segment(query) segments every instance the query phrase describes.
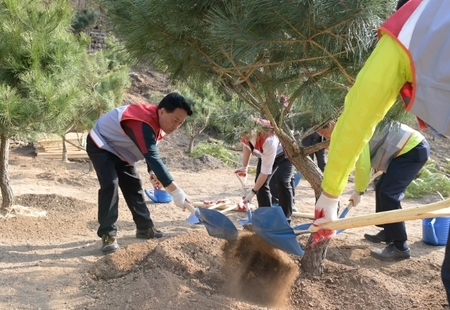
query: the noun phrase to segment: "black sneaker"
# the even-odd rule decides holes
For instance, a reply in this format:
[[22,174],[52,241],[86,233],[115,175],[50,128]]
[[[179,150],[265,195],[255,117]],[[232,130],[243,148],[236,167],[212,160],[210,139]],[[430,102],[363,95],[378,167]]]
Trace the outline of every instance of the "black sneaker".
[[136,238],[147,239],[160,238],[164,237],[164,233],[158,230],[154,227],[149,228],[144,230],[137,230],[136,233]]
[[364,237],[365,239],[374,243],[379,243],[384,242],[388,244],[392,243],[394,241],[390,240],[386,240],[384,230],[380,230],[377,234],[371,235],[373,234],[364,234]]
[[370,255],[378,259],[386,261],[396,261],[401,260],[408,259],[411,257],[409,248],[403,251],[400,250],[396,248],[394,244],[391,244],[382,250],[378,249],[370,251]]
[[119,249],[119,246],[115,237],[114,236],[104,235],[102,237],[102,247],[101,249],[103,253],[107,254],[115,252]]

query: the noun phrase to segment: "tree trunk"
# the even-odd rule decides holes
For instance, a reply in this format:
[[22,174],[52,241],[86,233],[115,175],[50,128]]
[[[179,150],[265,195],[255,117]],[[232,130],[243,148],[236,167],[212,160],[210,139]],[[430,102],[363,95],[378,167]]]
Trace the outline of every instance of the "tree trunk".
[[[310,184],[315,193],[316,201],[322,192],[321,185],[323,175],[318,167],[306,154],[303,148],[295,140],[291,139],[286,135],[280,134],[280,140],[284,148],[287,155],[293,164],[303,176]],[[324,270],[324,262],[329,241],[320,242],[313,247],[311,247],[312,235],[311,235],[306,246],[304,246],[305,253],[301,261],[301,267],[302,275],[307,276],[313,276],[322,275]],[[312,211],[315,206],[311,206]]]
[[188,146],[188,154],[191,154],[194,148],[195,137],[197,136],[191,136],[190,139]]
[[304,255],[301,261],[300,268],[303,274],[309,276],[319,276],[323,274],[324,270],[324,262],[326,255],[328,245],[330,240],[323,241],[317,244],[313,247],[311,247],[312,237],[312,233],[304,250]]
[[62,144],[63,148],[62,153],[62,161],[64,162],[68,162],[68,155],[66,141],[65,135],[63,135],[62,138]]
[[[322,190],[321,185],[323,175],[321,171],[318,167],[305,152],[305,149],[298,144],[294,139],[292,139],[285,135],[279,135],[281,143],[288,157],[292,163],[305,179],[309,182],[311,186],[314,191],[316,199],[320,196]],[[310,149],[314,150],[314,146]]]
[[8,171],[9,157],[9,152],[10,142],[7,134],[3,133],[1,136],[0,147],[0,155],[1,159],[0,168],[0,185],[2,197],[2,201],[1,212],[4,213],[10,212],[12,210],[13,200],[13,193],[10,184]]

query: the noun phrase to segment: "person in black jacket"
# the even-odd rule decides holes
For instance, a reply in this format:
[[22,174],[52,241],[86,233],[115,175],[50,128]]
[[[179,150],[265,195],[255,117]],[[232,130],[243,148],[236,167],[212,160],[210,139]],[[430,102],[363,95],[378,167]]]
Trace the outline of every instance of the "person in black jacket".
[[[317,165],[322,172],[324,171],[326,163],[325,160],[325,149],[321,149],[309,155],[310,156],[312,160],[316,159],[317,163]],[[302,141],[302,143],[304,147],[308,147],[324,141],[323,137],[322,137],[316,132],[315,132],[305,137]]]

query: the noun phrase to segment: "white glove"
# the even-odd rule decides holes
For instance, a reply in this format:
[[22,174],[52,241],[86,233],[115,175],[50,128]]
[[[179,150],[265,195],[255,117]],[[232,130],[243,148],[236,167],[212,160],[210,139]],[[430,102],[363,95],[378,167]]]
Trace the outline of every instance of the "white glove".
[[361,202],[363,197],[359,192],[355,191],[354,191],[351,196],[349,200],[350,201],[352,202],[353,206],[354,207],[355,207]]
[[255,195],[255,194],[252,190],[248,192],[244,198],[243,196],[243,202],[246,203],[251,203],[252,200]]
[[316,203],[315,208],[315,218],[314,225],[318,225],[338,219],[337,210],[338,212],[338,206],[339,198],[331,198],[327,196],[322,193]]
[[[315,208],[315,219],[313,225],[317,226],[337,219],[338,217],[337,213],[338,209],[339,198],[332,198],[328,197],[322,193],[316,203]],[[325,229],[321,229],[313,234],[313,239],[312,246],[321,241],[332,238],[335,234],[334,230]]]
[[172,195],[173,199],[174,202],[176,206],[184,210],[185,206],[184,205],[185,201],[187,201],[187,197],[184,191],[179,187],[178,188],[170,193]]
[[241,177],[247,177],[247,175],[248,167],[240,167],[240,168],[234,171],[234,173]]
[[162,189],[163,187],[159,180],[157,178],[155,174],[153,173],[151,173],[150,176],[150,181],[152,185],[155,189]]

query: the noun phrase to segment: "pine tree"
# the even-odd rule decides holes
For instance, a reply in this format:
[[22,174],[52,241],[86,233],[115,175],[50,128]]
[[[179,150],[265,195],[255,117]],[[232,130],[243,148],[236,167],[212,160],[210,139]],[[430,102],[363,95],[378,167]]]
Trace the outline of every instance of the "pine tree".
[[[343,106],[344,98],[356,75],[376,42],[376,30],[395,7],[394,1],[380,0],[296,0],[292,1],[270,0],[227,0],[223,1],[201,0],[100,0],[107,10],[113,29],[124,42],[131,54],[142,61],[153,63],[168,72],[173,80],[214,81],[218,85],[236,94],[259,114],[270,120],[289,158],[314,189],[316,197],[320,196],[322,172],[305,156],[316,149],[304,149],[300,142],[302,137],[297,140],[290,130],[304,128],[312,131],[327,120],[337,117]],[[313,258],[303,258],[309,263],[306,271],[320,274],[327,244],[309,252]],[[289,96],[289,107],[283,108],[279,102],[280,95]]]
[[122,104],[122,102],[125,91],[130,85],[128,56],[117,40],[111,38],[108,42],[108,50],[100,50],[94,53],[85,53],[83,60],[76,75],[78,78],[78,87],[79,93],[78,100],[74,102],[61,114],[57,117],[61,126],[48,128],[44,131],[56,133],[62,137],[63,149],[62,160],[67,162],[66,142],[65,137],[68,132],[82,132],[89,131],[100,116],[112,109]]
[[0,184],[2,196],[2,211],[8,211],[12,208],[13,194],[9,184],[8,169],[9,145],[9,138],[15,136],[27,136],[35,134],[50,124],[56,127],[59,121],[58,117],[78,96],[76,73],[81,62],[81,56],[86,52],[86,46],[71,33],[70,26],[72,15],[71,5],[66,0],[48,1],[7,0],[0,2],[0,56],[0,112],[0,156],[1,160],[0,169]]

